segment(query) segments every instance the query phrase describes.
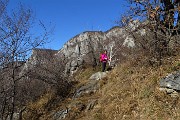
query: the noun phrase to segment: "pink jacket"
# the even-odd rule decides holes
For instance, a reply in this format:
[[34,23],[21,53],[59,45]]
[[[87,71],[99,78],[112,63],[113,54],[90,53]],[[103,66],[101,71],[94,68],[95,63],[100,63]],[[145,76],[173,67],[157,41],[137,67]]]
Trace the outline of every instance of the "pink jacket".
[[108,56],[107,55],[103,53],[102,55],[101,53],[100,60],[102,62],[107,62],[108,60]]

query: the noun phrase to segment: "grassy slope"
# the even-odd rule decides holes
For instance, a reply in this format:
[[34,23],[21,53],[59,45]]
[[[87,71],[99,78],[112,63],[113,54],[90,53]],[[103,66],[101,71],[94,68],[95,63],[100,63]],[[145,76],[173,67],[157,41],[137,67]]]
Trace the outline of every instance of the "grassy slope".
[[[175,57],[169,58],[164,61],[164,65],[159,67],[152,67],[145,64],[147,62],[139,61],[128,61],[122,64],[118,65],[115,69],[108,73],[108,77],[100,81],[101,89],[94,94],[84,96],[80,98],[73,100],[69,98],[63,101],[55,102],[51,103],[52,99],[58,99],[52,94],[47,94],[40,99],[36,102],[32,103],[28,106],[31,110],[32,109],[38,113],[34,114],[26,114],[26,118],[45,120],[51,120],[53,111],[58,110],[68,105],[69,103],[74,104],[87,104],[89,100],[93,99],[98,100],[98,102],[94,109],[87,111],[82,111],[77,108],[73,108],[74,112],[67,116],[66,120],[74,119],[83,120],[143,120],[145,119],[150,120],[154,119],[159,120],[180,120],[180,102],[179,98],[173,98],[160,91],[159,90],[159,80],[163,77],[172,72],[180,69],[180,56]],[[88,78],[95,72],[99,70],[99,68],[95,71],[91,68],[87,68],[78,72],[75,77],[79,82],[76,87],[86,84]],[[47,108],[48,104],[53,104],[51,108]]]
[[172,72],[180,69],[180,57],[176,57],[170,58],[164,61],[164,65],[159,67],[154,67],[146,66],[142,61],[137,64],[137,61],[133,61],[124,63],[116,67],[109,75],[107,80],[107,84],[104,85],[101,90],[94,95],[100,96],[97,104],[93,110],[88,112],[83,112],[84,116],[80,117],[79,120],[126,120],[124,119],[131,120],[143,120],[145,119],[150,120],[154,119],[159,120],[180,120],[180,102],[179,98],[173,98],[160,91],[159,90],[159,80],[163,77]]

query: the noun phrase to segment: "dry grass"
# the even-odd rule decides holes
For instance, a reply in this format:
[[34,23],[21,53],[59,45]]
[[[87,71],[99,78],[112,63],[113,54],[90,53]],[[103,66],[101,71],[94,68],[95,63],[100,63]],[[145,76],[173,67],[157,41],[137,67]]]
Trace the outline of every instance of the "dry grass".
[[[80,98],[76,99],[66,98],[66,99],[62,101],[63,100],[58,101],[59,98],[50,90],[49,92],[43,95],[36,101],[32,102],[27,105],[27,109],[23,116],[25,120],[27,119],[36,120],[51,120],[52,118],[52,113],[62,109],[64,109],[70,105],[83,104],[87,104],[88,100],[99,99],[95,96],[93,97],[90,95],[86,95]],[[97,72],[100,68],[99,66],[95,69],[91,67],[89,67],[79,70],[74,76],[76,82],[77,80],[77,85],[76,83],[73,89],[72,87],[72,93],[73,93],[75,89],[79,88],[80,86],[85,85],[88,81],[88,79],[92,74]],[[81,116],[80,114],[81,112],[78,107],[73,107],[71,108],[72,110],[71,115],[69,115],[69,118],[76,118],[78,115]],[[52,105],[52,104],[56,104],[57,105]],[[71,97],[73,96],[68,96]]]
[[94,68],[90,66],[89,67],[83,68],[76,72],[75,75],[74,74],[76,80],[87,80],[92,74],[97,72],[101,70],[101,67],[99,66],[97,66]]
[[27,105],[27,108],[23,116],[24,120],[28,119],[35,120],[40,118],[40,117],[48,112],[47,110],[48,106],[51,102],[51,101],[55,99],[55,94],[51,92],[49,92],[45,94],[40,97],[37,101],[31,102]]
[[[128,61],[118,66],[113,70],[109,73],[108,77],[100,81],[101,89],[94,94],[86,95],[82,97],[75,99],[67,99],[59,103],[53,108],[51,108],[52,112],[47,110],[47,105],[51,102],[54,97],[52,93],[47,94],[42,97],[37,101],[29,105],[28,107],[39,114],[33,113],[33,116],[28,115],[28,118],[32,117],[32,120],[38,119],[45,120],[45,119],[51,120],[51,113],[69,105],[74,105],[78,104],[83,105],[87,104],[89,100],[94,100],[98,99],[98,104],[92,110],[88,111],[84,111],[80,110],[77,106],[72,107],[73,112],[70,113],[66,119],[68,120],[72,119],[73,120],[77,119],[80,120],[145,120],[143,119],[150,120],[180,120],[180,103],[179,98],[173,98],[160,91],[159,90],[159,80],[163,77],[172,72],[180,69],[180,56],[176,57],[168,58],[164,60],[164,65],[159,67],[152,67],[144,64],[143,61]],[[94,70],[92,68],[83,69],[76,74],[75,79],[79,81],[76,87],[82,86],[82,85],[87,83],[88,79],[91,75],[100,69]]]
[[164,61],[164,65],[156,68],[148,66],[141,65],[142,61],[137,64],[137,61],[133,61],[122,64],[115,68],[110,74],[108,78],[108,83],[104,85],[98,94],[101,94],[98,104],[95,109],[85,115],[84,117],[80,118],[80,120],[145,120],[143,119],[152,120],[152,119],[159,120],[180,120],[180,103],[179,98],[173,98],[160,91],[159,90],[159,80],[163,77],[172,72],[176,70],[179,70],[180,66],[180,57],[172,57],[174,58],[169,58]]

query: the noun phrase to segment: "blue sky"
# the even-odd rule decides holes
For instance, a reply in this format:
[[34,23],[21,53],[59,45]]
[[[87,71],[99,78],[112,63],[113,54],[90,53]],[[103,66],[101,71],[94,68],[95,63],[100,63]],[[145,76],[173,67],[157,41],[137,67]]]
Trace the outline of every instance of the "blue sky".
[[68,40],[76,35],[85,31],[105,31],[116,25],[115,22],[117,20],[121,17],[119,16],[126,11],[126,5],[125,0],[10,0],[9,4],[10,8],[15,8],[19,2],[26,5],[31,7],[33,10],[35,14],[36,19],[39,20],[43,21],[48,26],[50,22],[55,25],[55,28],[51,43],[46,44],[44,48],[48,48],[57,50],[61,48],[65,42],[69,41]]

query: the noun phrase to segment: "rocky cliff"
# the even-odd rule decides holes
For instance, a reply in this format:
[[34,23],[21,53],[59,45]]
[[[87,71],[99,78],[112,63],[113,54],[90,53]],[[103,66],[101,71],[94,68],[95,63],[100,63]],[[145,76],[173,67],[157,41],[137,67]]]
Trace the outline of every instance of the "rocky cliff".
[[[121,28],[116,26],[105,32],[99,31],[87,31],[79,34],[74,37],[65,43],[63,47],[59,50],[54,52],[53,51],[54,55],[53,57],[58,57],[58,58],[63,60],[66,61],[66,65],[65,70],[66,73],[74,73],[78,68],[80,66],[84,64],[95,66],[99,64],[99,56],[101,52],[105,49],[108,51],[110,58],[111,62],[113,62],[117,61],[118,58],[112,56],[115,56],[118,52],[118,54],[122,51],[117,51],[117,49],[120,50],[120,47],[125,46],[128,48],[129,47],[133,47],[136,45],[132,36],[128,34],[125,28]],[[36,48],[33,52],[32,57],[29,59],[34,60],[35,56],[39,56],[37,55],[42,53],[40,52],[36,52],[37,50]],[[47,51],[45,50],[40,50],[43,51]],[[36,63],[36,60],[33,62]],[[132,24],[131,27],[133,26]]]
[[83,64],[84,63],[92,65],[95,65],[99,64],[99,56],[103,49],[108,49],[106,50],[110,51],[110,48],[114,47],[119,44],[114,44],[118,42],[117,41],[121,43],[122,45],[130,47],[134,47],[135,44],[134,43],[133,38],[132,38],[127,34],[123,28],[117,27],[113,27],[113,28],[105,32],[97,31],[87,31],[80,34],[76,36],[71,39],[66,43],[64,45],[56,54],[56,56],[62,57],[66,59],[68,61],[66,65],[66,72],[70,72],[72,73],[77,70],[77,68]]

